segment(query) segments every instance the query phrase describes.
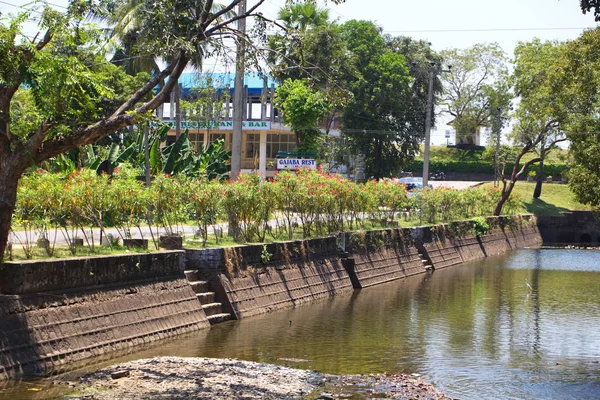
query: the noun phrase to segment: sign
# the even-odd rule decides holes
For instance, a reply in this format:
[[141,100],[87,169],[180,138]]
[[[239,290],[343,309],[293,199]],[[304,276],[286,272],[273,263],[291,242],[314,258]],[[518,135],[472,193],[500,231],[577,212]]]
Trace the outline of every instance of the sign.
[[282,159],[277,159],[277,170],[287,169],[291,169],[293,170],[301,168],[305,168],[316,169],[317,167],[315,159],[309,159],[287,158]]
[[445,133],[445,138],[448,139],[450,138],[451,134],[450,130],[446,130]]
[[[181,129],[201,129],[224,130],[233,130],[233,121],[212,121],[208,122],[188,121],[181,121],[180,126]],[[270,121],[242,121],[242,130],[271,130],[271,125]],[[160,122],[152,121],[151,126],[154,127],[158,127],[163,124],[167,125],[172,129],[176,129],[176,121],[167,120]]]

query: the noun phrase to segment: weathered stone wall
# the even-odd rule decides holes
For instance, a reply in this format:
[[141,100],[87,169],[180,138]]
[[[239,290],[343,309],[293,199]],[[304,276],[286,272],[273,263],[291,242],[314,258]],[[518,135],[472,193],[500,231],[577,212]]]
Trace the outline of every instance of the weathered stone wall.
[[422,260],[419,256],[417,248],[413,245],[411,230],[397,229],[380,230],[361,232],[353,232],[345,233],[346,237],[345,244],[348,255],[353,261],[354,271],[360,288],[371,286],[417,274],[425,271]]
[[[61,289],[40,291],[36,293],[0,295],[0,379],[45,374],[72,366],[83,360],[126,349],[179,334],[209,327],[208,321],[195,294],[180,269],[183,252],[165,254],[149,254],[142,257],[135,255],[128,261],[121,257],[103,257],[92,264],[86,260],[77,265],[71,261],[64,263],[40,262],[27,262],[23,267],[24,273],[16,273],[17,263],[10,263],[7,275],[3,275],[3,286],[17,293],[31,292],[38,288],[57,287]],[[84,282],[103,282],[103,285],[80,287]],[[67,277],[72,277],[73,289],[64,289],[68,284]],[[19,278],[16,282],[4,281],[7,276]],[[146,280],[131,280],[139,276],[145,276]],[[52,279],[52,271],[62,275]],[[118,283],[106,283],[118,279],[124,280]],[[38,276],[42,279],[41,283],[35,282]],[[67,265],[75,271],[65,270]],[[160,264],[159,260],[165,260],[165,264]]]
[[507,251],[523,248],[541,246],[542,239],[536,224],[536,219],[532,216],[516,216],[512,217],[490,217],[486,221],[490,228],[488,232],[479,236],[475,234],[473,221],[464,221],[430,227],[416,228],[423,230],[417,235],[420,244],[436,269],[457,265],[463,262],[477,260],[493,255],[501,254]]
[[241,318],[293,306],[321,298],[425,272],[424,261],[432,263],[435,268],[442,268],[519,248],[540,246],[541,238],[533,217],[489,218],[490,232],[478,236],[474,234],[472,221],[439,226],[346,233],[342,236],[289,242],[215,249],[83,259],[58,260],[45,262],[7,263],[2,274],[0,287],[5,292],[0,297],[0,374],[2,378],[51,372],[78,361],[186,332],[209,327],[206,316],[189,284],[183,277],[183,269],[199,269],[215,291],[217,301],[223,302],[224,309]]
[[[227,304],[237,318],[247,317],[308,302],[317,299],[332,296],[338,293],[352,290],[351,281],[339,258],[335,237],[310,240],[234,247],[223,249],[222,266],[217,269],[211,261],[205,270],[201,262],[202,256],[198,255],[188,256],[188,260],[196,260],[187,266],[191,269],[201,268],[217,295],[217,300]],[[219,298],[220,293],[226,298]]]
[[0,272],[0,293],[7,294],[14,294],[35,293],[54,290],[58,290],[140,280],[178,275],[183,275],[185,253],[181,251],[173,251],[169,252],[151,253],[60,259],[16,262],[8,262],[4,263]]
[[558,217],[542,216],[538,216],[538,227],[545,244],[579,244],[596,246],[600,245],[600,225],[593,212],[587,211],[573,211],[562,215]]

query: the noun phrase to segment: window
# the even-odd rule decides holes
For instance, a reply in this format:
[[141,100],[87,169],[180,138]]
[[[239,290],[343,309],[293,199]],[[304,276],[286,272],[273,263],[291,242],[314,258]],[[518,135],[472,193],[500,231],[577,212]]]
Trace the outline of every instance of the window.
[[249,158],[253,158],[257,156],[258,156],[259,152],[260,142],[260,134],[248,134],[246,137],[246,152],[245,157]]
[[295,150],[297,145],[296,142],[295,134],[267,134],[267,158],[276,158],[278,152],[282,151],[285,152],[290,152]]
[[224,133],[210,133],[209,138],[209,143],[210,143],[218,139],[222,139],[225,140],[225,146],[228,151],[232,150],[231,149],[231,142],[227,140],[227,135]]
[[195,150],[199,151],[201,150],[204,144],[204,133],[196,133],[190,132],[189,135],[189,139],[192,143]]

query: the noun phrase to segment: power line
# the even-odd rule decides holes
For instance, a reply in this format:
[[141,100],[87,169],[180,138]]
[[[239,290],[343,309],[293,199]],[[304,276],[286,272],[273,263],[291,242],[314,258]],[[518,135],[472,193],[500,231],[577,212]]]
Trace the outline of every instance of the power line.
[[545,31],[568,30],[579,30],[596,28],[592,26],[588,26],[586,27],[563,27],[545,28],[541,27],[535,28],[477,28],[455,29],[435,29],[413,30],[392,30],[394,31],[387,30],[383,32],[390,33],[450,33],[473,32],[499,32],[522,31]]

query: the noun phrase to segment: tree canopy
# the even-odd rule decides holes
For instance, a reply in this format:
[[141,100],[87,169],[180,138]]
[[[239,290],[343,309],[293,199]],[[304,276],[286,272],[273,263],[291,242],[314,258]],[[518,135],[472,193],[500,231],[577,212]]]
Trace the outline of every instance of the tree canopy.
[[[18,181],[22,173],[30,167],[73,148],[93,143],[115,131],[139,121],[165,101],[191,59],[197,59],[200,48],[205,48],[209,43],[216,52],[221,48],[218,40],[226,35],[238,35],[234,22],[249,15],[253,15],[264,0],[260,0],[243,15],[232,13],[241,0],[232,0],[213,11],[213,1],[174,0],[168,5],[147,1],[138,2],[137,9],[145,16],[140,27],[144,28],[136,49],[136,57],[150,54],[166,59],[165,66],[153,75],[128,76],[122,68],[109,62],[105,38],[98,29],[88,23],[92,11],[96,15],[113,10],[121,3],[108,1],[97,4],[73,2],[64,14],[46,6],[31,5],[31,10],[0,22],[0,186],[4,189],[0,193],[0,254],[4,254],[16,199]],[[26,20],[37,20],[40,33],[31,38],[21,31]],[[153,91],[163,81],[159,91]]]
[[441,52],[445,64],[451,65],[451,73],[443,74],[444,92],[442,103],[443,111],[453,117],[452,124],[456,132],[457,141],[471,144],[475,142],[475,135],[479,134],[479,128],[491,126],[492,108],[507,107],[512,97],[506,81],[508,75],[507,58],[498,44],[478,44],[466,49],[452,49]]

